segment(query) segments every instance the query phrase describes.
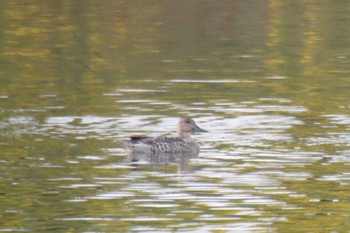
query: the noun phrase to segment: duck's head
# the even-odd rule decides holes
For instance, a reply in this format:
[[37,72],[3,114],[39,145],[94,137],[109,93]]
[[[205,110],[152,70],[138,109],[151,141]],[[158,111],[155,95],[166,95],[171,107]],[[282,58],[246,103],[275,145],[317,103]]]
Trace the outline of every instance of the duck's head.
[[196,125],[195,121],[192,119],[188,117],[181,117],[177,125],[177,130],[181,138],[185,136],[184,135],[193,131],[196,132],[207,132],[206,130],[202,129]]

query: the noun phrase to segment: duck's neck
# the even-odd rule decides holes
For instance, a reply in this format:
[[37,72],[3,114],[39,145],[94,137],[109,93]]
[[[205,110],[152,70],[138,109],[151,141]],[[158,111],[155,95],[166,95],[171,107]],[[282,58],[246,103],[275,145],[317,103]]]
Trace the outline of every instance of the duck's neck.
[[179,138],[180,138],[186,141],[192,141],[192,139],[188,133],[184,132],[180,129],[179,131],[178,129],[178,134]]

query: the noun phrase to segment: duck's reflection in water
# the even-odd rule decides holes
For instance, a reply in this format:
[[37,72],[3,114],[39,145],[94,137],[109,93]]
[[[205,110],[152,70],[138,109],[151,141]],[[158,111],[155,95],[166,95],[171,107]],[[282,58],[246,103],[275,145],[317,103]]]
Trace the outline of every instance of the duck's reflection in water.
[[147,164],[151,165],[155,167],[163,167],[165,166],[177,164],[178,168],[178,170],[177,168],[178,173],[186,173],[190,172],[189,166],[190,160],[198,157],[199,153],[198,151],[194,152],[188,152],[166,153],[147,153],[133,152],[129,153],[127,159],[129,163],[136,167],[142,164]]

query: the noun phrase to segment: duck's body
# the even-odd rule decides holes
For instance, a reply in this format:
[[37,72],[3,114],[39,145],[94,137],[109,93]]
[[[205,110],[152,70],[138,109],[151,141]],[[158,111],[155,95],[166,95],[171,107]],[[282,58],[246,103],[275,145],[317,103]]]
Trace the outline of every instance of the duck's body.
[[186,117],[181,117],[177,125],[178,137],[168,137],[163,135],[158,137],[154,137],[132,136],[129,140],[121,141],[131,152],[146,153],[174,153],[185,152],[198,153],[200,148],[198,144],[190,137],[189,133],[193,131],[202,132],[206,132],[206,131],[198,127],[194,121],[190,118]]
[[134,136],[127,141],[126,147],[135,152],[145,152],[158,153],[156,152],[164,153],[189,152],[199,152],[199,145],[192,138],[186,141],[178,137],[169,137],[165,136],[151,137],[138,137]]

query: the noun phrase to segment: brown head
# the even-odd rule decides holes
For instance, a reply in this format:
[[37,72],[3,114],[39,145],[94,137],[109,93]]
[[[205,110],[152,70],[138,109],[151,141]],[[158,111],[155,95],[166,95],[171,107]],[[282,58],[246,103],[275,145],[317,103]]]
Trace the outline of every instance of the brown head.
[[181,117],[177,125],[177,131],[180,138],[185,139],[189,138],[189,137],[188,133],[193,132],[207,132],[206,130],[199,128],[196,124],[194,120],[188,117]]

